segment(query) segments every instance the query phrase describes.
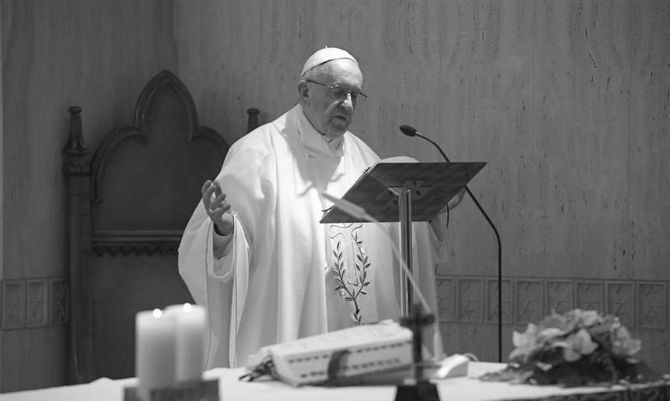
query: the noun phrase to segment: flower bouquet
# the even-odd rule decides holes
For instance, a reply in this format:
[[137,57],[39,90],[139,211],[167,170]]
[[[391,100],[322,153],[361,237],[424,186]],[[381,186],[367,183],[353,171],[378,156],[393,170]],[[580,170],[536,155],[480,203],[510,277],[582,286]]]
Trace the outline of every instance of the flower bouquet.
[[515,348],[509,356],[510,362],[504,370],[486,374],[480,379],[490,381],[507,381],[520,383],[561,385],[567,387],[595,385],[608,385],[620,383],[640,383],[659,379],[660,375],[655,373],[642,361],[635,357],[641,347],[640,340],[633,339],[617,317],[612,315],[602,315],[598,312],[576,309],[561,314],[553,313],[545,318],[538,324],[529,324],[524,333],[513,332],[513,341]]

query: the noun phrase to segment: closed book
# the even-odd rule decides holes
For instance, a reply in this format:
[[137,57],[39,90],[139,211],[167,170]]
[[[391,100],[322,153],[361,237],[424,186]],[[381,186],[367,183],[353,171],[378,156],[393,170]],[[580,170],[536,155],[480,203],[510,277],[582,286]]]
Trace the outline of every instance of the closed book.
[[256,357],[271,358],[273,366],[273,374],[279,379],[291,385],[323,384],[332,381],[338,381],[363,377],[408,367],[412,364],[412,331],[390,320],[378,323],[362,325],[265,347],[260,352]]

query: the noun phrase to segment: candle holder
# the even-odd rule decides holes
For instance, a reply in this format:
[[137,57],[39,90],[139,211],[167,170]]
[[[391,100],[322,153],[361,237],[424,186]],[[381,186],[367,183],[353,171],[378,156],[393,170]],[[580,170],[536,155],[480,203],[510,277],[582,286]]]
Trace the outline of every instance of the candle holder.
[[149,399],[145,400],[140,397],[137,390],[138,386],[124,387],[124,401],[220,401],[219,396],[219,386],[218,388],[219,379],[213,379],[193,381],[178,384],[173,387],[165,388],[151,389],[149,395]]

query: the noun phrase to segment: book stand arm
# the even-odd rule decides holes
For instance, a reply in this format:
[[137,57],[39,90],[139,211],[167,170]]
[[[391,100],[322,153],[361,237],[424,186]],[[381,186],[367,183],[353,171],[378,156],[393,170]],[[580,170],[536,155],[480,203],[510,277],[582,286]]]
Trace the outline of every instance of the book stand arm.
[[[400,252],[402,260],[401,263],[404,262],[407,269],[413,276],[414,272],[412,261],[412,201],[411,190],[403,186],[398,195],[400,231]],[[411,313],[412,299],[412,291],[411,284],[402,265],[399,265],[399,284],[400,310],[401,316],[407,316]]]

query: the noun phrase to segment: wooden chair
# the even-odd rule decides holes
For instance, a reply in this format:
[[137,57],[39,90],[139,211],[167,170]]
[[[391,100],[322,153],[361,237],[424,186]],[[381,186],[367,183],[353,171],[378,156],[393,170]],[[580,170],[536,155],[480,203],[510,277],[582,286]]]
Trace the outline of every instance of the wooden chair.
[[[120,125],[106,135],[89,161],[81,127],[81,107],[70,107],[70,137],[65,149],[63,170],[66,177],[68,201],[68,253],[70,297],[69,372],[72,383],[88,382],[98,377],[122,378],[134,376],[135,334],[135,314],[140,311],[193,301],[177,271],[177,250],[183,229],[200,197],[200,188],[205,179],[216,177],[229,146],[216,131],[199,124],[194,102],[186,87],[175,75],[168,71],[162,71],[149,81],[138,98],[132,123]],[[249,130],[258,125],[258,109],[249,109]]]

